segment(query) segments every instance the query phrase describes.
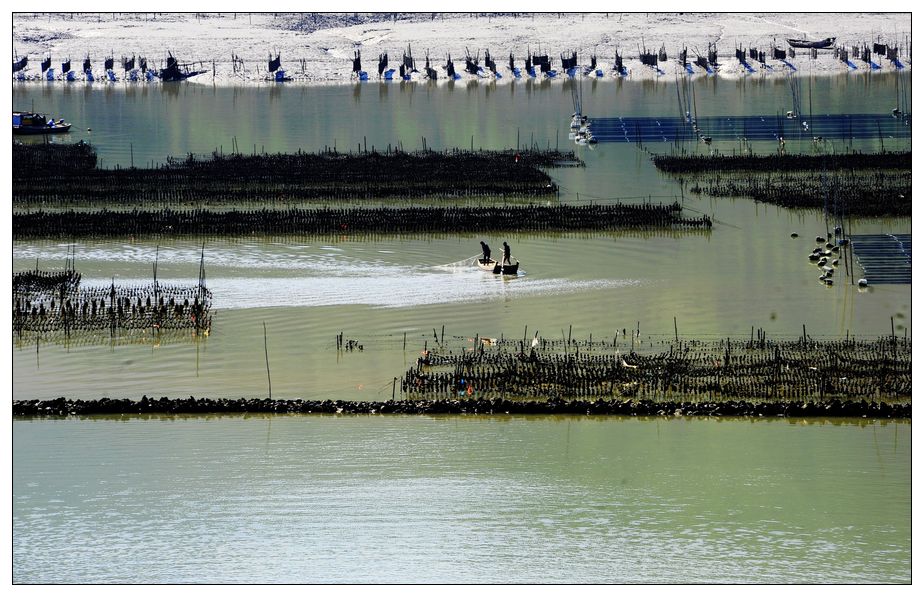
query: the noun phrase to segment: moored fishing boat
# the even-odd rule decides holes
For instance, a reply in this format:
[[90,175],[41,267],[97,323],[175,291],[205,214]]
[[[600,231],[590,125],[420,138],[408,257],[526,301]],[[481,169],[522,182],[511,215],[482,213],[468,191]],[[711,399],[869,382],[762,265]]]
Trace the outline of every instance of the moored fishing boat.
[[803,39],[797,39],[787,38],[787,41],[792,48],[804,48],[808,49],[812,48],[819,49],[824,49],[832,47],[837,37],[830,37],[818,41],[814,41]]
[[25,135],[28,134],[48,134],[65,133],[69,131],[72,123],[66,123],[62,118],[56,121],[52,118],[48,118],[46,114],[33,113],[27,112],[13,112],[13,134]]
[[513,264],[504,264],[492,259],[477,258],[475,261],[476,266],[483,271],[490,272],[494,274],[514,275],[518,274],[519,262],[515,260]]

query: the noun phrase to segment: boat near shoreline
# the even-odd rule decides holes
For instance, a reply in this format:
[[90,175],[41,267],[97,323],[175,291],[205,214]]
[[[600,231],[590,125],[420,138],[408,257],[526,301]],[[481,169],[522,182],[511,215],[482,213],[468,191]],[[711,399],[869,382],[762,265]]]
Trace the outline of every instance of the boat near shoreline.
[[13,121],[12,123],[14,135],[28,135],[47,134],[68,133],[71,127],[71,123],[66,123],[62,118],[56,121],[52,118],[48,118],[46,114],[26,112],[13,112]]
[[803,39],[797,39],[787,38],[787,41],[792,48],[807,49],[830,49],[834,44],[837,37],[830,37],[818,41],[814,41]]

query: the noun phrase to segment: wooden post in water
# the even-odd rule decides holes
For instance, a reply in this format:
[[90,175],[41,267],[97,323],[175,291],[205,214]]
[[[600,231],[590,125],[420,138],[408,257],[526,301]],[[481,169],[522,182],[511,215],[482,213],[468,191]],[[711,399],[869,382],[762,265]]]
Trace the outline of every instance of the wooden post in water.
[[270,370],[268,358],[267,334],[266,329],[265,320],[263,323],[264,333],[264,342],[265,358],[266,366],[268,381],[268,396],[270,400],[272,399]]

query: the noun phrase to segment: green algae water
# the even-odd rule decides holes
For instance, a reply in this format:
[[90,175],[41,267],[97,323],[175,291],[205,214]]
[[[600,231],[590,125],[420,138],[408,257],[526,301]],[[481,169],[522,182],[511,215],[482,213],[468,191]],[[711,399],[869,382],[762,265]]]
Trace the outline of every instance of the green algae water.
[[[13,576],[15,582],[681,582],[910,583],[911,422],[649,418],[361,417],[177,417],[16,420],[13,425]],[[707,233],[516,234],[486,239],[495,250],[510,241],[523,275],[500,279],[469,266],[482,238],[474,235],[301,238],[180,238],[13,242],[13,271],[61,268],[71,252],[85,284],[148,284],[157,253],[159,281],[195,285],[203,242],[207,283],[214,293],[212,332],[204,339],[140,332],[68,337],[13,337],[13,398],[265,397],[268,393],[263,337],[265,323],[274,397],[343,400],[388,400],[394,382],[438,336],[460,350],[475,337],[607,337],[638,326],[645,346],[673,339],[676,316],[680,338],[746,338],[754,327],[776,336],[843,337],[911,333],[911,286],[883,285],[862,292],[842,270],[826,288],[807,257],[826,228],[823,215],[733,199],[697,197],[654,169],[645,150],[668,151],[671,144],[609,144],[577,149],[587,168],[551,169],[563,203],[681,201],[689,215],[709,214],[717,225]],[[97,147],[103,167],[141,166],[190,152],[356,150],[358,146],[448,147],[568,146],[567,127],[572,108],[569,84],[521,82],[511,85],[351,85],[315,87],[13,85],[14,109],[32,105],[76,124],[67,141],[86,139]],[[706,79],[695,82],[699,116],[782,114],[793,107],[787,81]],[[609,81],[584,83],[584,111],[592,116],[677,116],[675,84]],[[896,103],[892,75],[821,77],[812,84],[815,113],[887,113]],[[911,219],[853,219],[853,233],[910,233]],[[878,140],[834,141],[837,150],[880,148]],[[335,336],[363,343],[364,351],[337,352]],[[909,142],[884,135],[881,147],[906,150]],[[811,142],[790,140],[789,150],[813,151]],[[743,142],[716,142],[722,151],[743,150]],[[774,150],[773,144],[754,142],[755,150]],[[623,336],[615,348],[632,349]]]
[[225,416],[17,420],[13,426],[13,581],[30,583],[307,582],[908,583],[911,579],[911,424],[905,421],[660,418],[421,416]]
[[[106,331],[87,337],[13,336],[14,398],[29,399],[164,396],[265,397],[268,390],[263,339],[265,321],[274,398],[377,400],[391,398],[391,380],[413,365],[425,345],[433,349],[435,332],[452,350],[472,349],[474,336],[517,338],[539,336],[560,340],[570,327],[573,338],[612,338],[619,329],[618,351],[629,352],[633,344],[621,331],[639,326],[645,347],[674,339],[674,316],[681,338],[720,339],[749,337],[752,327],[765,329],[771,337],[801,336],[803,323],[812,337],[873,336],[890,332],[890,317],[895,317],[899,336],[910,326],[910,286],[880,286],[863,293],[841,275],[833,288],[819,285],[817,268],[806,260],[816,230],[824,227],[811,216],[799,219],[777,208],[755,210],[741,201],[722,213],[729,225],[708,235],[520,235],[507,238],[524,271],[518,278],[499,278],[458,261],[479,252],[478,237],[351,239],[206,239],[205,276],[214,296],[212,333],[206,338],[167,337],[140,329],[112,340]],[[79,241],[72,246],[85,285],[150,284],[153,259],[158,252],[158,280],[167,284],[196,285],[202,240],[196,239],[126,240],[119,242]],[[71,243],[43,241],[15,243],[14,271],[34,268],[36,263],[63,266]],[[338,352],[335,338],[340,333],[363,344],[363,352]],[[791,228],[802,231],[800,239],[789,238]]]
[[[67,140],[88,139],[98,148],[104,167],[161,163],[167,156],[215,151],[291,151],[334,147],[356,151],[358,146],[418,148],[424,136],[428,147],[508,147],[522,145],[574,147],[588,167],[549,170],[562,192],[553,201],[581,203],[619,199],[626,202],[682,202],[688,216],[709,215],[716,223],[711,232],[621,232],[605,234],[517,234],[483,238],[498,251],[503,240],[511,242],[523,276],[501,280],[469,266],[482,238],[460,230],[453,235],[307,238],[177,238],[14,242],[13,270],[61,267],[72,250],[85,284],[149,284],[156,253],[160,280],[185,285],[196,284],[203,244],[207,281],[214,294],[212,334],[204,339],[167,340],[146,331],[96,340],[13,337],[15,398],[185,396],[233,397],[266,395],[262,332],[266,322],[275,397],[372,400],[390,398],[391,381],[411,365],[436,331],[460,345],[474,337],[560,336],[570,328],[575,338],[613,337],[617,330],[639,328],[645,343],[673,337],[675,316],[681,338],[748,337],[754,327],[774,336],[801,336],[803,327],[815,338],[890,334],[893,319],[899,336],[911,333],[910,285],[882,285],[860,293],[855,282],[863,273],[852,261],[853,275],[840,268],[830,289],[818,280],[818,270],[806,258],[827,223],[819,212],[784,209],[743,199],[713,199],[686,193],[676,179],[658,174],[644,149],[625,143],[602,143],[592,151],[567,141],[573,82],[520,82],[510,85],[365,85],[223,88],[200,85],[14,85],[14,100],[66,115],[79,125]],[[793,106],[787,81],[699,79],[695,84],[699,115],[783,113]],[[584,107],[590,115],[676,116],[676,83],[584,82]],[[894,101],[894,75],[817,77],[812,84],[814,113],[887,112]],[[852,219],[850,233],[910,233],[910,219]],[[339,333],[364,345],[363,354],[340,355],[333,349]],[[837,141],[835,149],[877,149],[879,140]],[[881,145],[891,149],[908,148],[908,140],[884,138]],[[812,151],[812,144],[791,139],[790,150]],[[668,152],[671,143],[654,143],[645,149]],[[723,151],[741,151],[740,143],[722,142]],[[754,142],[758,149],[773,150],[773,144]]]

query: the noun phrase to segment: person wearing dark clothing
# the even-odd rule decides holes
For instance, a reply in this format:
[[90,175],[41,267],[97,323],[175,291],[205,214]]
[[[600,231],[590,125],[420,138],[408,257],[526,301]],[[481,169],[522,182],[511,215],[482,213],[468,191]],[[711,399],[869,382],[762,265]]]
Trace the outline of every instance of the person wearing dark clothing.
[[480,242],[483,252],[483,262],[490,260],[491,256],[491,250],[489,246],[483,241]]
[[503,264],[510,264],[510,247],[505,241],[503,244]]

